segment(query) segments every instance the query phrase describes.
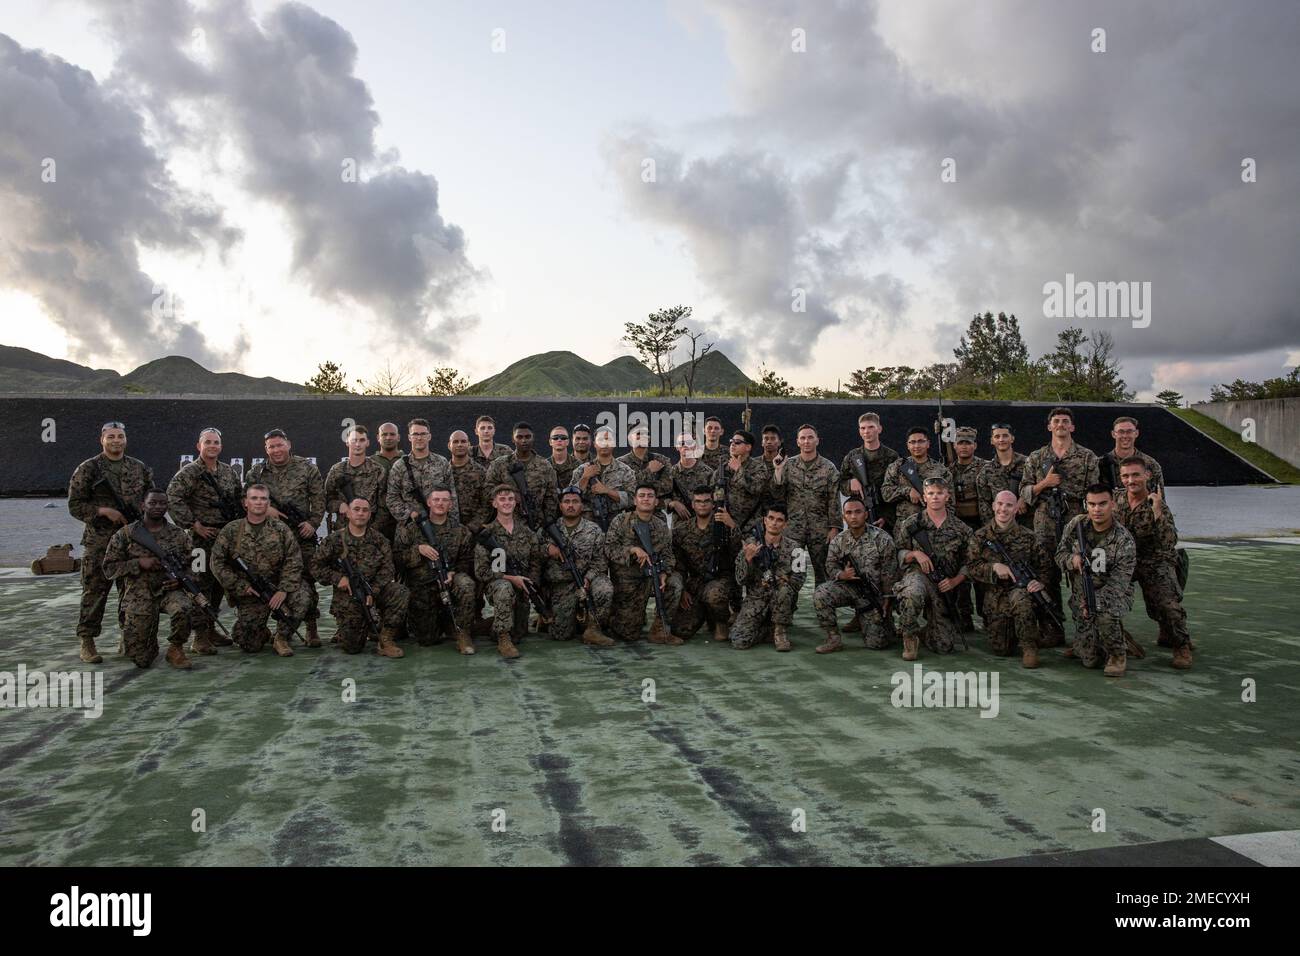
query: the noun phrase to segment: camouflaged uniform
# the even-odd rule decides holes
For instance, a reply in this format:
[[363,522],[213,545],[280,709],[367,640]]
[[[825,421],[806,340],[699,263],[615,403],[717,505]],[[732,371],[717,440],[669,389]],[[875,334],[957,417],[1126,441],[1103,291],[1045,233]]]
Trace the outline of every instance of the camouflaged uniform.
[[869,450],[864,447],[857,448],[847,454],[843,460],[840,471],[840,491],[846,498],[852,494],[851,480],[857,477],[854,463],[859,460],[864,462],[870,485],[874,491],[877,514],[885,519],[885,529],[892,528],[897,516],[895,503],[883,500],[883,483],[888,467],[901,456],[893,449],[882,444],[876,450]]
[[720,442],[719,447],[715,449],[709,449],[701,444],[699,448],[699,454],[697,461],[711,472],[715,472],[720,467],[729,459],[729,446],[724,442]]
[[[831,541],[827,553],[825,568],[828,580],[817,587],[814,593],[813,602],[819,625],[826,629],[837,628],[836,609],[841,607],[856,608],[863,599],[860,585],[838,579],[838,575],[850,566],[850,557],[858,573],[875,583],[882,599],[888,603],[894,585],[900,578],[897,546],[888,532],[869,524],[856,537],[851,530],[844,530]],[[890,644],[893,634],[892,621],[881,613],[880,609],[873,608],[864,615],[857,615],[861,621],[864,646],[873,649],[883,649]]]
[[[617,515],[612,521],[605,540],[605,552],[613,588],[613,606],[607,630],[611,637],[628,641],[637,640],[645,623],[647,604],[652,598],[653,588],[650,577],[631,554],[631,548],[641,546],[635,532],[636,523],[640,520],[634,510]],[[649,521],[652,546],[667,577],[662,589],[666,612],[670,620],[675,609],[680,605],[682,582],[676,571],[671,535],[665,521],[653,515]]]
[[895,530],[894,539],[900,552],[898,558],[903,577],[894,587],[897,604],[898,631],[904,635],[915,635],[930,649],[938,653],[952,653],[959,623],[948,603],[935,584],[915,563],[904,563],[904,551],[924,550],[914,536],[917,531],[923,529],[928,533],[932,547],[931,556],[938,559],[934,570],[942,577],[954,577],[963,572],[972,533],[967,525],[950,514],[938,529],[924,511],[901,520]]
[[690,513],[692,496],[697,488],[703,485],[711,494],[715,473],[707,469],[697,460],[689,469],[683,468],[680,462],[671,465],[669,469],[670,499],[682,503]]
[[512,446],[494,442],[491,455],[485,456],[476,441],[470,445],[470,459],[487,470],[496,459],[513,455],[514,451]]
[[819,455],[809,462],[797,455],[785,461],[779,478],[774,476],[772,483],[773,494],[786,505],[788,522],[783,534],[804,543],[812,563],[815,585],[826,581],[826,559],[830,532],[842,529],[842,521],[838,488],[839,471],[829,459]]
[[[1099,459],[1100,480],[1107,484],[1114,489],[1117,495],[1122,493],[1122,486],[1120,480],[1120,463],[1123,459],[1117,456],[1113,448]],[[1143,460],[1155,485],[1155,490],[1163,492],[1165,485],[1162,468],[1157,460],[1135,448],[1133,455],[1123,457],[1137,457]]]
[[[218,532],[228,521],[242,518],[242,492],[237,474],[228,464],[218,461],[215,472],[211,473],[220,493],[203,476],[207,468],[200,458],[180,468],[167,487],[168,514],[177,527],[188,531],[192,548],[200,548],[204,553],[204,572],[194,575],[214,612],[219,608],[222,594],[221,586],[211,571],[211,554],[216,535],[206,539],[191,527],[196,521]],[[192,622],[196,632],[207,634],[211,640],[217,638],[207,617],[201,614]],[[222,512],[222,496],[227,501],[227,512]],[[233,516],[228,520],[225,513]],[[236,510],[240,517],[234,517]]]
[[350,559],[369,584],[374,594],[374,606],[382,630],[396,631],[406,619],[409,600],[408,590],[397,582],[390,545],[376,529],[367,527],[362,537],[356,537],[349,526],[344,526],[332,533],[322,542],[315,555],[313,571],[316,579],[332,587],[331,614],[337,622],[337,635],[344,652],[351,654],[361,653],[370,637],[378,637],[369,630],[362,609],[355,596],[359,596],[355,580],[349,582],[353,589],[352,595],[338,586],[344,574],[337,562],[344,554]]
[[1162,516],[1156,519],[1149,498],[1135,508],[1129,501],[1126,493],[1122,493],[1117,502],[1114,519],[1123,524],[1134,538],[1136,549],[1134,579],[1141,589],[1148,617],[1156,622],[1176,649],[1190,642],[1185,613],[1181,603],[1183,594],[1176,571],[1178,559],[1176,547],[1178,536],[1172,512],[1167,502],[1162,503]]
[[719,475],[725,470],[727,480],[728,510],[742,534],[749,531],[761,518],[760,507],[769,491],[769,473],[767,467],[752,457],[747,459],[737,472],[728,468],[729,459],[724,459],[723,464],[714,472],[714,485],[718,482]]
[[[973,532],[985,524],[980,515],[978,488],[979,479],[988,465],[987,461],[976,456],[969,462],[964,464],[959,460],[955,461],[951,469],[950,501],[953,514],[965,523]],[[966,581],[958,589],[959,610],[964,628],[973,629],[973,617],[976,607],[983,616],[983,582]],[[976,600],[972,602],[972,588],[975,593]],[[975,433],[971,429],[968,434],[972,439]],[[963,437],[960,429],[958,437]]]
[[[419,552],[419,545],[427,543],[419,524],[412,521],[401,526],[396,534],[393,552],[395,563],[403,574],[410,595],[407,618],[407,630],[409,635],[425,646],[436,644],[453,635],[439,618],[441,600],[436,589],[437,573],[433,564]],[[448,520],[439,525],[431,520],[437,542],[435,548],[443,558],[451,574],[451,582],[448,588],[454,624],[468,632],[475,616],[477,586],[474,577],[474,537],[465,525],[453,526]]]
[[535,532],[559,517],[556,473],[547,460],[534,453],[525,462],[513,454],[496,458],[487,470],[486,483],[489,489],[504,484],[516,489],[516,506],[514,514],[522,520],[525,516],[525,495],[518,490],[518,483],[512,473],[522,468],[518,477],[527,490],[527,523]]
[[[596,625],[603,630],[610,618],[613,600],[613,586],[609,577],[605,548],[605,534],[594,522],[581,518],[573,528],[560,519],[557,525],[569,544],[579,573],[588,586],[596,611]],[[585,598],[580,592],[564,560],[557,560],[548,554],[544,562],[543,577],[554,614],[548,632],[553,640],[570,640],[577,631],[577,616],[581,607],[585,616]],[[543,532],[542,541],[543,549],[553,541]]]
[[388,473],[382,466],[370,459],[366,459],[360,466],[354,467],[345,460],[333,465],[326,476],[324,483],[326,514],[331,517],[331,531],[347,524],[347,516],[338,514],[340,505],[344,504],[346,480],[350,479],[352,496],[366,498],[371,508],[371,526],[381,533],[375,522],[379,515],[381,502],[385,501]]
[[384,493],[379,502],[378,512],[373,515],[371,524],[390,542],[394,539],[397,523],[394,517],[388,509],[387,494],[388,481],[390,480],[392,466],[404,456],[400,453],[394,458],[389,458],[377,452],[369,458],[385,471]]
[[680,607],[680,602],[672,613],[672,633],[684,637],[693,635],[706,623],[711,626],[729,620],[731,595],[734,588],[734,565],[731,558],[734,551],[729,532],[728,543],[717,557],[715,572],[710,576],[710,566],[714,557],[714,533],[712,520],[701,530],[693,516],[686,520],[675,520],[672,529],[672,543],[676,568],[685,592],[692,600],[689,608]]
[[[806,550],[800,542],[784,534],[777,544],[756,554],[752,562],[747,561],[743,550],[735,557],[734,570],[736,583],[744,589],[744,597],[729,634],[732,645],[741,650],[772,637],[773,625],[791,625],[798,595],[805,578],[808,559]],[[744,535],[742,544],[753,539],[753,535]],[[761,534],[762,530],[756,526],[755,530]]]
[[597,459],[592,459],[601,469],[585,486],[580,481],[580,471],[574,470],[573,482],[583,488],[583,517],[600,524],[596,510],[598,496],[590,492],[590,485],[598,481],[620,494],[618,503],[604,495],[604,507],[607,521],[611,521],[619,513],[633,508],[635,489],[635,477],[630,467],[617,459],[611,459],[608,464],[603,464]]
[[459,523],[467,528],[475,536],[494,515],[489,499],[489,490],[486,468],[472,460],[468,460],[462,465],[450,464],[459,510]]
[[[132,522],[113,534],[106,548],[103,560],[103,572],[108,579],[123,581],[125,587],[122,604],[125,620],[123,632],[126,653],[139,668],[147,668],[158,655],[158,616],[160,611],[168,616],[170,625],[169,643],[181,649],[190,633],[194,618],[205,616],[193,604],[188,594],[170,581],[161,567],[151,571],[141,571],[139,558],[153,555],[146,547],[130,539],[137,522]],[[188,570],[191,562],[191,549],[188,535],[175,525],[166,524],[151,533],[162,550],[175,558],[182,568]]]
[[[1055,554],[1056,566],[1069,577],[1072,592],[1070,606],[1076,629],[1074,644],[1075,656],[1087,667],[1093,668],[1105,664],[1107,656],[1127,657],[1123,632],[1123,618],[1132,608],[1132,579],[1136,566],[1137,554],[1135,541],[1127,529],[1116,520],[1104,534],[1096,533],[1086,515],[1072,517],[1067,524]],[[1089,553],[1085,558],[1091,567],[1098,614],[1095,619],[1085,618],[1083,612],[1085,598],[1081,574],[1067,568],[1077,550],[1075,527],[1083,522]],[[1098,549],[1104,552],[1104,560]]]
[[585,463],[576,458],[571,452],[562,463],[557,462],[553,455],[546,459],[556,473],[557,488],[565,488],[571,483],[571,479],[574,469]]
[[[895,508],[895,528],[906,519],[924,511],[924,504],[919,505],[912,502],[909,492],[916,490],[904,473],[903,468],[909,461],[915,465],[915,461],[910,456],[893,461],[886,470],[882,485],[882,494],[885,500],[893,504]],[[956,515],[952,497],[953,484],[951,475],[947,467],[940,462],[933,459],[928,459],[923,463],[915,467],[923,490],[925,478],[942,478],[947,482],[950,494],[948,505],[949,514]]]
[[411,511],[423,512],[427,510],[428,495],[437,487],[450,490],[452,498],[448,519],[459,525],[459,503],[450,463],[445,457],[433,452],[422,458],[406,455],[391,468],[387,485],[387,505],[399,526],[411,520]]
[[[102,476],[116,488],[124,502],[142,514],[144,497],[153,480],[150,468],[137,459],[125,455],[115,462],[101,453],[77,466],[70,481],[68,493],[68,510],[73,517],[83,522],[81,578],[82,591],[76,636],[81,640],[92,640],[100,634],[103,614],[112,584],[104,574],[102,564],[105,551],[112,536],[121,526],[97,514],[98,507],[116,507],[111,492],[99,481]],[[124,584],[118,581],[119,596],[124,592]],[[119,604],[119,624],[123,623],[123,615]]]
[[[649,451],[644,459],[640,459],[633,450],[625,454],[616,459],[625,464],[632,470],[634,478],[633,491],[641,482],[654,484],[661,511],[672,492],[671,471],[672,463],[665,455]],[[658,461],[662,465],[654,475],[649,472],[650,461]]]
[[1036,608],[1029,592],[1012,581],[997,577],[992,565],[1004,562],[985,542],[995,540],[1007,551],[1013,560],[1021,562],[1038,581],[1045,582],[1052,561],[1032,531],[1013,521],[1007,530],[999,530],[994,522],[989,522],[974,532],[967,550],[966,567],[968,576],[984,586],[984,615],[990,650],[999,655],[1011,654],[1017,642],[1022,649],[1042,646]]
[[[1036,450],[1026,458],[1019,495],[1033,511],[1033,528],[1044,551],[1055,556],[1059,543],[1055,514],[1055,497],[1051,488],[1036,498],[1032,487],[1047,474],[1053,463],[1063,480],[1056,488],[1063,494],[1064,506],[1060,519],[1063,527],[1071,516],[1083,514],[1085,489],[1099,481],[1099,464],[1096,454],[1074,442],[1064,458],[1058,460],[1050,444]],[[1064,620],[1061,592],[1061,573],[1054,561],[1049,571],[1049,580],[1044,580],[1046,593],[1058,618]]]
[[[306,458],[292,454],[285,464],[277,467],[265,460],[253,466],[246,475],[245,490],[258,482],[267,485],[273,498],[272,508],[277,500],[284,504],[295,506],[304,514],[314,529],[319,528],[323,520],[325,505],[324,485],[318,467]],[[299,533],[299,529],[286,518],[285,520],[301,550],[301,580],[305,587],[310,601],[304,621],[313,623],[319,619],[318,598],[315,580],[312,571],[312,562],[318,543],[315,531],[304,538]]]
[[257,597],[243,593],[250,583],[233,562],[235,557],[243,558],[253,572],[263,576],[274,590],[285,591],[286,597],[281,609],[290,621],[277,623],[277,635],[288,640],[299,622],[305,619],[312,607],[313,601],[303,576],[302,550],[300,540],[286,524],[270,516],[256,525],[245,519],[228,523],[219,533],[212,549],[211,568],[225,591],[234,600],[237,618],[232,633],[233,640],[244,652],[259,652],[270,637],[266,624],[272,610]]
[[[1013,461],[1008,465],[1002,465],[995,456],[987,461],[977,480],[977,491],[981,525],[986,524],[994,518],[992,504],[995,497],[1002,491],[1010,491],[1020,499],[1020,492],[1027,456],[1013,451]],[[1032,528],[1032,513],[1027,511],[1025,515],[1017,515],[1017,521],[1023,526]]]
[[528,578],[540,588],[541,568],[544,550],[535,532],[516,516],[513,532],[507,532],[497,519],[489,523],[475,540],[474,565],[476,580],[482,585],[493,609],[492,626],[495,637],[508,636],[518,639],[527,633],[530,604],[529,596],[504,578],[505,570],[493,570],[493,557],[484,540],[484,535],[491,534],[497,547],[503,549],[515,570],[511,572]]

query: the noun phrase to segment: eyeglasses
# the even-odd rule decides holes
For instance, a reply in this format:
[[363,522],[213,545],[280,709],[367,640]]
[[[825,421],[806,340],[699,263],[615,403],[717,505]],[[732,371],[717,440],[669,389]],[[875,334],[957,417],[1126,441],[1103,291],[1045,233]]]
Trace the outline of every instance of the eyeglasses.
[[101,433],[111,429],[120,429],[125,430],[125,424],[119,421],[105,422],[101,428]]
[[223,437],[221,431],[215,427],[209,426],[201,429],[200,436],[207,433],[215,434],[219,438]]
[[748,444],[748,442],[741,438],[732,438],[728,443],[733,445],[737,444]]
[[942,478],[931,477],[923,480],[923,487],[938,486],[946,486],[946,484]]
[[273,429],[264,434],[264,440],[268,440],[274,438],[287,438],[286,433],[280,429]]
[[558,434],[556,435],[551,435],[550,438],[551,441],[568,441],[568,435],[562,435]]
[[1004,429],[1010,432],[1012,429],[1011,425],[1006,423],[995,423],[991,425],[991,430]]
[[580,431],[590,433],[592,429],[587,424],[579,423],[573,427],[573,432],[577,432]]

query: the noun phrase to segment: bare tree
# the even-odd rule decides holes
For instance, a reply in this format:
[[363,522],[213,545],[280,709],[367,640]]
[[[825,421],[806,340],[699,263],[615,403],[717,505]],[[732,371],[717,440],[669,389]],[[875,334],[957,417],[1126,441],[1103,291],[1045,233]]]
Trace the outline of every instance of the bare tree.
[[698,369],[698,364],[714,347],[714,342],[705,343],[702,348],[698,346],[698,341],[705,336],[706,332],[691,332],[688,328],[683,332],[684,336],[690,343],[689,361],[682,375],[687,394],[686,398],[688,405],[694,393],[694,386]]
[[386,361],[383,369],[376,372],[368,379],[356,379],[364,395],[390,396],[411,394],[417,380],[415,370],[407,364],[394,369],[390,361]]

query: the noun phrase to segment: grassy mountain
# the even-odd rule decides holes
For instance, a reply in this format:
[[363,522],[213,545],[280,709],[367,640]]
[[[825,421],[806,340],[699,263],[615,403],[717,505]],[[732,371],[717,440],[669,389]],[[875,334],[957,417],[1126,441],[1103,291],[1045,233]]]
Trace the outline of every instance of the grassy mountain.
[[49,393],[112,394],[116,393],[225,394],[283,394],[304,392],[303,386],[270,378],[256,378],[237,373],[213,373],[192,360],[179,356],[170,356],[147,363],[124,376],[111,369],[92,369],[72,362],[56,359],[22,348],[0,346],[0,393]]
[[[659,386],[658,378],[632,356],[621,356],[603,365],[596,365],[569,351],[554,351],[527,357],[512,364],[503,371],[470,386],[464,394],[506,396],[580,396],[586,394],[620,394],[639,390],[650,394],[657,393]],[[724,392],[743,387],[749,383],[748,378],[721,352],[712,352],[699,362],[695,385],[696,392]],[[673,376],[674,385],[681,383],[680,369]]]

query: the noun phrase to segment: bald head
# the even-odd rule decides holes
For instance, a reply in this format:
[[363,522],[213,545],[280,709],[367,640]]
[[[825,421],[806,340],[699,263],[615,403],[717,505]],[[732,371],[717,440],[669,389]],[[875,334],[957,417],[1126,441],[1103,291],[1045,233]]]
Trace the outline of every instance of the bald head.
[[461,430],[455,430],[450,434],[447,446],[453,461],[461,465],[469,456],[470,442],[467,432]]
[[992,507],[996,524],[1000,527],[1005,528],[1015,521],[1016,515],[1019,505],[1019,500],[1016,494],[1007,489],[998,493],[993,499]]

